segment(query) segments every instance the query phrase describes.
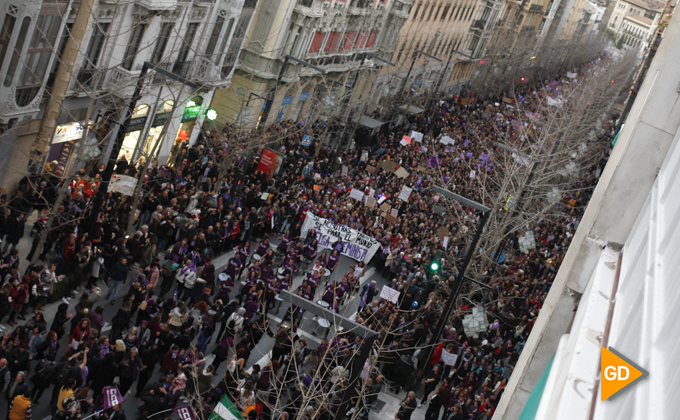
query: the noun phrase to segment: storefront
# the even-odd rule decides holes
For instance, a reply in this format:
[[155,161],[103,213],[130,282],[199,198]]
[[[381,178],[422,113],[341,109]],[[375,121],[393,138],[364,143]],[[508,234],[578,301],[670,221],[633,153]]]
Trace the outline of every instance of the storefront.
[[85,127],[81,124],[77,122],[70,123],[57,126],[49,149],[47,160],[48,163],[56,162],[56,167],[50,169],[54,171],[58,170],[61,175],[65,173],[74,151],[76,142],[82,138],[83,132]]
[[157,156],[160,149],[160,145],[155,145],[160,138],[164,124],[171,117],[174,101],[168,100],[161,105],[154,114],[145,140],[142,142],[140,138],[148,122],[150,107],[147,105],[141,105],[136,108],[131,119],[125,138],[118,157],[120,160],[124,155],[129,162],[138,160],[140,156],[149,157],[153,151],[154,157]]
[[189,139],[193,130],[196,125],[196,120],[201,112],[203,101],[203,97],[197,96],[188,101],[182,114],[181,123],[176,138],[180,138],[183,142]]

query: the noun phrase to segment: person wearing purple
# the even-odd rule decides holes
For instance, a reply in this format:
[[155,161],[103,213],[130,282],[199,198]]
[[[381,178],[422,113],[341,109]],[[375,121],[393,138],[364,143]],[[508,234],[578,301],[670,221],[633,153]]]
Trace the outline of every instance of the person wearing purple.
[[250,246],[250,242],[246,241],[243,245],[239,245],[236,249],[236,254],[234,255],[239,257],[241,263],[241,267],[238,273],[237,281],[239,280],[245,268],[247,260],[251,255]]
[[279,280],[279,283],[282,291],[284,289],[289,291],[292,285],[292,277],[290,274],[286,274],[283,279]]
[[333,283],[328,284],[325,288],[323,295],[322,300],[326,302],[330,305],[332,305],[335,299],[336,295],[335,296],[335,291],[337,287],[338,286],[337,281],[333,281]]
[[279,252],[285,255],[287,252],[288,247],[290,243],[291,243],[293,239],[292,239],[290,231],[286,231],[286,233],[281,237],[281,241],[277,248]]
[[291,258],[286,261],[285,260],[282,266],[283,268],[283,275],[289,274],[293,275],[298,272],[298,268],[293,258]]
[[303,257],[304,257],[311,261],[315,259],[317,255],[318,242],[319,241],[315,240],[305,245],[302,252]]
[[327,264],[328,260],[328,256],[325,251],[323,252],[322,252],[320,257],[317,260],[321,265],[325,267]]
[[267,282],[273,278],[275,277],[274,271],[270,262],[268,260],[260,271],[260,277],[263,281]]
[[244,306],[245,310],[246,310],[244,316],[247,320],[252,319],[255,314],[258,310],[259,306],[256,300],[254,300],[251,296],[246,302]]
[[235,256],[230,259],[224,271],[224,273],[225,273],[235,280],[236,278],[236,273],[238,273],[242,266],[240,258],[237,253]]
[[338,250],[333,250],[332,254],[330,256],[326,265],[326,267],[332,274],[333,272],[337,266],[340,258]]
[[260,257],[264,257],[270,248],[269,238],[266,234],[264,238],[261,242],[260,242],[256,250],[254,255],[259,255]]

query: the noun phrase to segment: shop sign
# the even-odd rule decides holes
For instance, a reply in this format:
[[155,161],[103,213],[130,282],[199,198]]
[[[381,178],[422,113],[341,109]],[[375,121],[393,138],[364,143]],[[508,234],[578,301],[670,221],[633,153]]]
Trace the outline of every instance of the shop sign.
[[284,97],[282,102],[282,106],[288,105],[292,103],[293,99],[292,95],[291,97]]
[[57,161],[57,169],[63,177],[63,173],[64,174],[72,153],[74,149],[75,141],[69,141],[64,144],[60,153],[59,157]]
[[166,121],[170,118],[170,112],[167,112],[163,113],[157,113],[154,117],[152,125],[152,127],[156,127],[164,125]]
[[195,105],[197,106],[186,107],[183,114],[181,121],[182,123],[186,122],[195,121],[200,112],[201,106],[199,105]]
[[76,122],[71,123],[57,126],[53,139],[52,144],[65,143],[63,142],[75,141],[79,140],[82,136],[84,127],[80,123]]
[[133,118],[131,119],[127,129],[127,133],[129,133],[142,130],[144,128],[146,121],[148,117],[147,116],[143,116],[141,117]]
[[310,93],[305,93],[300,95],[298,102],[307,101],[309,98]]

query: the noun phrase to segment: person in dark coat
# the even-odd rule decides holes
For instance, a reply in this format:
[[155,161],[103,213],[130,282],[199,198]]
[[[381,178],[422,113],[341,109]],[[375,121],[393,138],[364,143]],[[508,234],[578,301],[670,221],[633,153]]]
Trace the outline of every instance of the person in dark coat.
[[101,362],[97,364],[90,374],[93,379],[91,384],[91,388],[93,391],[93,400],[98,402],[98,398],[102,393],[103,387],[113,384],[115,376],[118,376],[118,367],[114,361],[114,353],[107,353]]
[[55,315],[51,328],[51,330],[56,332],[59,340],[62,337],[65,331],[64,323],[74,315],[70,314],[67,314],[68,308],[68,303],[61,303],[58,307],[57,313]]
[[12,249],[16,249],[18,244],[20,240],[24,235],[25,226],[24,215],[23,213],[18,213],[17,215],[11,216],[7,222],[6,231],[6,242],[3,248],[3,254],[6,252],[10,244]]
[[122,361],[119,368],[120,380],[120,385],[119,390],[121,395],[125,395],[131,387],[133,383],[137,380],[142,364],[141,358],[138,354],[137,348],[133,348],[128,355],[125,356]]

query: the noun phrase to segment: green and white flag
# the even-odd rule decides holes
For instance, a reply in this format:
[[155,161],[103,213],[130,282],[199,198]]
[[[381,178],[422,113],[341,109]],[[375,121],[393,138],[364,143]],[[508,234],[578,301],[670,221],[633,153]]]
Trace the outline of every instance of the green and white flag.
[[210,416],[209,420],[244,420],[244,419],[241,413],[228,397],[227,394],[224,394],[220,401],[216,406],[213,412]]

